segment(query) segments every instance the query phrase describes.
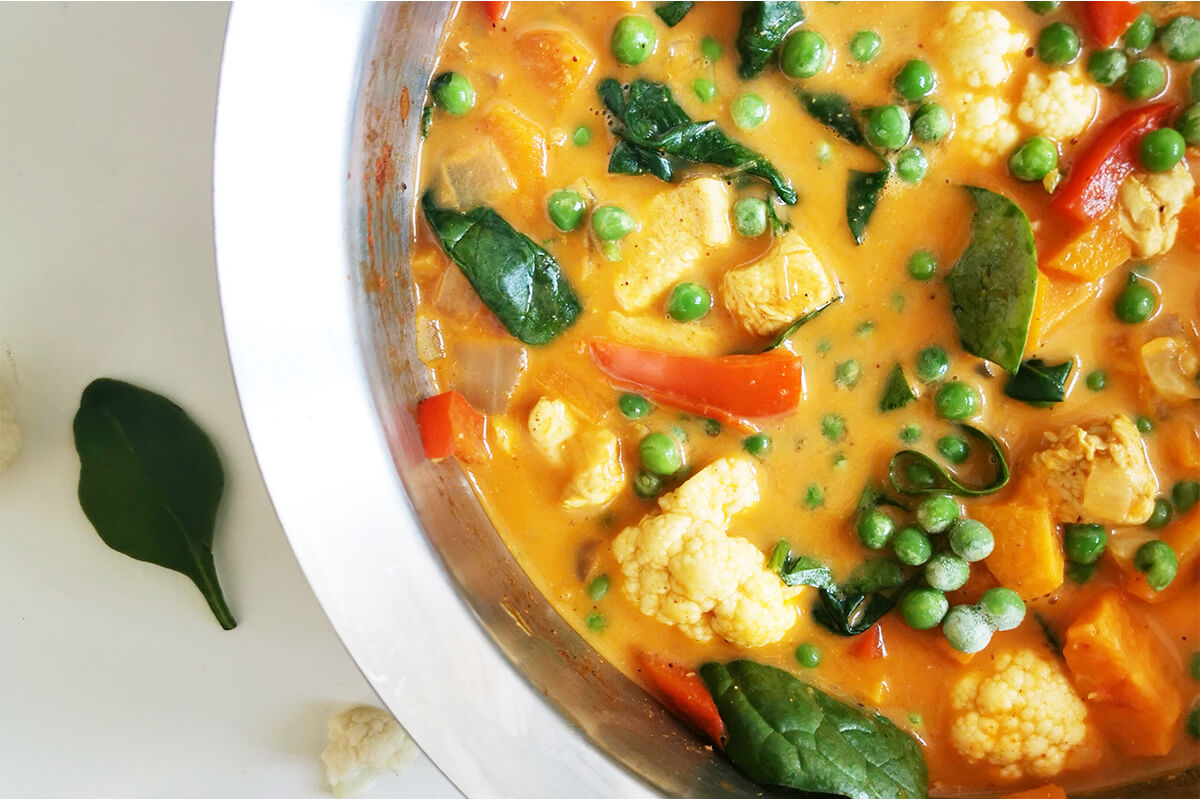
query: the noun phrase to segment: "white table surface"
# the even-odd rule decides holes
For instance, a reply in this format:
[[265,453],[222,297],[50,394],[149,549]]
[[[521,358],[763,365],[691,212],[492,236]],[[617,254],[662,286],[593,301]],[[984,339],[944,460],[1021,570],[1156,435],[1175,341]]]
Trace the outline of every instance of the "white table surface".
[[[26,439],[22,456],[0,479],[0,795],[320,796],[326,792],[318,758],[330,714],[352,703],[377,701],[323,615],[299,570],[265,492],[241,418],[226,352],[213,263],[211,192],[212,133],[219,61],[227,9],[225,5],[0,5],[0,379],[9,391]],[[183,405],[214,439],[228,475],[215,544],[218,573],[240,626],[223,632],[186,578],[108,550],[82,514],[75,496],[79,469],[70,429],[82,388],[99,375],[126,379],[163,393]],[[453,787],[423,755],[404,776],[381,778],[370,796],[456,796]]]

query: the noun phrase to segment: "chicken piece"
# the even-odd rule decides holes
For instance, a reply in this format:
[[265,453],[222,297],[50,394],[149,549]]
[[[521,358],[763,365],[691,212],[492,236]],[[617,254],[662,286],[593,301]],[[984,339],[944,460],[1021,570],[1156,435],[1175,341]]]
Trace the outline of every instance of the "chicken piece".
[[546,455],[547,459],[556,464],[561,463],[563,445],[576,434],[578,426],[574,415],[562,400],[543,397],[537,401],[529,415],[528,428],[535,445]]
[[1027,78],[1017,110],[1017,118],[1041,135],[1063,144],[1083,132],[1094,118],[1099,102],[1098,89],[1082,78],[1078,78],[1063,70],[1055,70],[1047,78],[1037,73],[1030,73]]
[[1167,252],[1174,244],[1179,227],[1179,215],[1195,192],[1195,182],[1186,166],[1181,161],[1171,171],[1129,176],[1121,186],[1118,197],[1118,211],[1121,230],[1130,241],[1135,256],[1141,258],[1149,257]]
[[714,329],[693,324],[683,325],[668,319],[644,316],[631,317],[612,310],[608,315],[608,328],[614,338],[622,343],[652,348],[669,352],[691,355],[706,356],[717,355],[721,350],[720,337]]
[[586,430],[578,436],[580,451],[579,460],[583,464],[568,484],[563,495],[562,504],[565,508],[576,509],[602,506],[613,500],[624,486],[625,476],[621,458],[620,441],[616,435],[605,429]]
[[479,144],[468,150],[453,153],[442,162],[443,191],[448,194],[445,204],[464,211],[481,205],[490,205],[516,191],[517,183],[506,161],[491,138],[484,138]]
[[1085,429],[1074,425],[1056,433],[1046,433],[1045,438],[1050,446],[1034,455],[1032,464],[1049,491],[1051,504],[1059,521],[1068,522],[1080,521],[1116,525],[1141,525],[1151,516],[1158,489],[1158,481],[1149,463],[1144,444],[1134,422],[1124,415],[1115,415],[1103,423]]
[[725,245],[733,238],[729,215],[732,192],[725,182],[711,177],[700,177],[659,193],[650,204],[641,233],[629,236],[623,244],[624,257],[616,277],[614,292],[618,304],[624,311],[641,311],[649,306],[712,248]]
[[840,287],[835,276],[824,267],[798,232],[792,231],[780,238],[763,258],[750,266],[726,273],[723,283],[724,302],[731,314],[747,330],[757,335],[768,336],[779,332],[799,318],[827,304],[840,295]]
[[574,35],[564,30],[539,30],[526,33],[517,38],[514,49],[521,63],[557,106],[574,93],[593,68],[596,60],[590,50]]
[[1200,359],[1196,347],[1182,337],[1164,336],[1150,340],[1141,347],[1140,353],[1143,366],[1151,384],[1159,395],[1170,401],[1182,401],[1200,399]]

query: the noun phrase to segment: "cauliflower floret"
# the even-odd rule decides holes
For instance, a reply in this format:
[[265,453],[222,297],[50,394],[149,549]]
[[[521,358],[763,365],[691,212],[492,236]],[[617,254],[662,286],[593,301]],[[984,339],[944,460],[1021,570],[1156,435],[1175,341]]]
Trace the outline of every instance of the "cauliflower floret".
[[16,421],[12,405],[2,382],[0,382],[0,472],[6,470],[16,459],[20,452],[22,445],[21,429]]
[[528,428],[535,445],[541,450],[552,463],[560,463],[562,458],[562,446],[576,433],[578,425],[574,415],[562,400],[543,397],[537,401],[529,415]]
[[715,461],[658,502],[663,513],[645,517],[638,526],[624,529],[613,542],[613,550],[624,576],[623,592],[646,615],[678,628],[696,641],[709,641],[714,633],[740,647],[760,647],[782,639],[799,617],[780,578],[766,568],[764,554],[745,538],[729,536],[724,532],[732,515],[759,500],[755,466],[747,459],[729,458]]
[[689,355],[709,356],[718,354],[722,347],[721,339],[716,329],[694,325],[682,325],[672,320],[647,316],[631,317],[614,310],[608,313],[609,329],[614,338],[624,343]]
[[955,140],[965,142],[971,149],[975,157],[981,164],[989,165],[1008,155],[1015,146],[1020,136],[1018,128],[1011,120],[1011,105],[1006,101],[992,96],[967,94],[959,95]]
[[976,10],[965,4],[958,4],[950,10],[947,21],[934,35],[934,41],[939,44],[944,55],[944,75],[974,88],[995,87],[1004,83],[1010,75],[1012,63],[1018,60],[1029,43],[1028,36],[1012,26],[1003,14],[995,10]]
[[1097,88],[1063,70],[1058,70],[1051,73],[1048,80],[1041,75],[1032,72],[1027,78],[1017,110],[1017,118],[1041,135],[1059,142],[1065,142],[1078,135],[1089,125],[1095,114],[1100,99]]
[[1045,480],[1057,500],[1060,521],[1084,521],[1120,525],[1141,525],[1151,516],[1158,487],[1157,479],[1149,463],[1143,441],[1133,421],[1124,415],[1115,415],[1105,422],[1086,430],[1074,425],[1056,433],[1047,433],[1045,437],[1050,446],[1033,456],[1034,468],[1045,472]]
[[351,797],[369,790],[377,774],[384,771],[399,774],[411,764],[416,755],[416,745],[391,714],[382,709],[366,705],[353,707],[334,716],[328,723],[328,745],[320,756],[326,767],[326,776],[335,797]]
[[1169,251],[1174,244],[1179,225],[1177,216],[1194,194],[1195,184],[1190,172],[1181,161],[1169,172],[1132,175],[1125,180],[1119,191],[1118,220],[1122,231],[1132,244],[1134,256],[1141,258],[1153,256]]
[[801,235],[793,231],[782,237],[762,259],[747,267],[726,273],[723,283],[724,302],[731,313],[744,328],[757,335],[768,336],[779,332],[800,317],[827,304],[840,294],[840,289],[836,279],[819,261]]
[[582,468],[578,470],[566,488],[562,501],[563,506],[570,509],[601,506],[612,500],[622,489],[625,479],[618,437],[610,431],[602,429],[586,431],[579,436],[581,453]]
[[1195,347],[1182,337],[1164,336],[1153,339],[1142,346],[1140,352],[1143,365],[1150,382],[1159,395],[1173,401],[1200,399],[1200,355]]
[[626,311],[642,311],[705,255],[707,249],[727,244],[732,237],[729,215],[731,191],[724,181],[710,177],[701,177],[663,191],[653,199],[645,216],[646,224],[641,234],[629,236],[623,244],[624,256],[615,283],[614,294],[619,305]]
[[998,767],[1002,777],[1016,779],[1024,776],[1051,777],[1069,767],[1082,766],[1098,754],[1088,741],[1087,709],[1059,667],[1030,650],[1002,653],[982,671],[966,674],[953,688],[949,699],[956,716],[950,731],[952,744],[958,752],[972,762],[984,762]]

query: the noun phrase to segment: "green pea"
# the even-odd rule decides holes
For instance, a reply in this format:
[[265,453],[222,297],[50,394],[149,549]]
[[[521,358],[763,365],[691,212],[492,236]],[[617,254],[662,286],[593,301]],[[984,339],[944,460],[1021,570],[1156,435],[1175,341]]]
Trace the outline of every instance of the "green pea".
[[1153,42],[1157,29],[1153,16],[1149,12],[1144,12],[1137,17],[1126,30],[1122,38],[1125,49],[1132,53],[1139,53],[1149,48]]
[[771,437],[766,434],[759,433],[745,437],[742,441],[742,445],[745,450],[752,455],[759,456],[765,455],[770,451],[772,444]]
[[1157,96],[1165,89],[1167,79],[1164,67],[1158,62],[1149,58],[1140,58],[1130,65],[1125,75],[1123,85],[1125,94],[1129,99],[1137,101],[1147,100]]
[[1025,604],[1019,595],[1011,589],[1000,587],[996,587],[988,590],[983,593],[977,606],[980,611],[993,628],[998,631],[1006,631],[1014,629],[1019,626],[1024,619],[1026,612]]
[[913,589],[906,593],[899,604],[902,617],[909,626],[917,630],[927,630],[935,627],[941,623],[949,608],[949,603],[944,593],[930,588],[923,587]]
[[1180,132],[1173,128],[1161,128],[1147,133],[1142,137],[1139,149],[1140,161],[1151,172],[1163,172],[1171,170],[1174,166],[1182,160],[1186,146],[1184,138]]
[[855,33],[851,38],[849,44],[851,57],[862,64],[870,61],[880,52],[882,45],[882,40],[879,34],[872,30],[865,30]]
[[1101,370],[1094,370],[1087,375],[1085,382],[1088,388],[1093,391],[1100,391],[1106,388],[1107,382],[1107,376],[1105,372]]
[[1044,15],[1052,12],[1058,8],[1061,3],[1057,0],[1034,0],[1026,3],[1026,6],[1039,15]]
[[1187,716],[1185,726],[1186,731],[1191,738],[1196,739],[1200,739],[1200,707],[1192,709]]
[[856,385],[861,375],[861,366],[860,362],[854,359],[849,359],[838,364],[835,369],[835,384],[847,388],[851,388]]
[[932,556],[925,565],[924,574],[925,579],[929,586],[942,591],[952,591],[962,587],[969,578],[970,566],[966,561],[950,552],[944,551]]
[[687,282],[676,285],[669,296],[667,307],[668,314],[676,321],[684,322],[695,321],[704,317],[712,307],[712,297],[708,290],[696,283]]
[[1194,103],[1180,114],[1175,123],[1175,128],[1180,134],[1187,145],[1200,145],[1200,103]]
[[1155,592],[1164,590],[1174,579],[1177,573],[1178,565],[1177,555],[1169,545],[1159,539],[1142,544],[1135,553],[1134,560],[1134,567],[1146,575],[1147,585]]
[[911,443],[916,441],[920,438],[922,431],[920,426],[915,424],[906,424],[900,431],[898,435],[902,442]]
[[938,415],[945,419],[958,421],[969,418],[978,413],[982,401],[977,390],[970,385],[959,381],[953,381],[942,386],[935,396],[935,407]]
[[1130,324],[1136,324],[1144,322],[1152,316],[1157,309],[1158,302],[1153,290],[1131,273],[1129,282],[1116,299],[1114,309],[1116,316],[1123,322]]
[[647,399],[640,395],[632,393],[623,393],[618,400],[618,407],[623,416],[629,419],[639,419],[648,416],[653,410],[653,406]]
[[638,65],[644,62],[654,50],[657,38],[653,24],[646,18],[634,15],[628,15],[619,20],[613,32],[610,44],[611,52],[619,63],[627,65]]
[[949,609],[942,623],[942,631],[951,647],[963,653],[976,653],[987,647],[993,634],[993,629],[980,610],[972,606],[958,605]]
[[978,520],[970,519],[961,519],[954,523],[949,530],[948,541],[953,552],[969,563],[982,560],[991,554],[994,549],[994,536],[988,527]]
[[587,592],[590,599],[596,602],[600,601],[607,593],[610,586],[610,581],[607,575],[602,574],[591,581],[587,588]]
[[651,499],[659,495],[663,490],[665,485],[662,479],[644,469],[639,469],[633,481],[633,486],[635,494],[640,498],[646,500]]
[[874,558],[856,566],[846,580],[844,585],[847,591],[867,594],[882,591],[900,586],[904,581],[904,573],[900,564],[885,558]]
[[1151,433],[1154,429],[1154,423],[1148,416],[1140,415],[1135,419],[1135,423],[1140,433],[1144,434]]
[[1058,166],[1058,153],[1054,143],[1042,136],[1037,136],[1028,140],[1013,153],[1009,161],[1009,170],[1019,180],[1031,182],[1040,181]]
[[819,649],[814,645],[810,643],[804,643],[797,647],[795,653],[795,657],[797,661],[801,666],[809,669],[815,668],[821,663],[821,654]]
[[1042,61],[1052,66],[1060,66],[1068,64],[1074,61],[1080,53],[1080,41],[1078,35],[1073,26],[1063,22],[1053,22],[1041,30],[1037,42],[1037,52]]
[[960,464],[966,461],[969,456],[970,450],[969,444],[965,440],[960,437],[954,436],[945,436],[938,440],[937,444],[937,448],[940,454],[948,461],[952,463]]
[[743,198],[734,204],[734,225],[739,234],[748,238],[753,238],[761,235],[766,232],[768,225],[768,205],[764,200],[757,198]]
[[937,263],[935,256],[927,250],[918,250],[911,255],[908,261],[907,268],[909,274],[914,280],[927,281],[936,275]]
[[919,380],[926,383],[935,382],[942,379],[948,373],[949,365],[948,355],[945,349],[938,345],[932,345],[921,350],[916,359],[915,371]]
[[819,485],[812,483],[807,487],[804,500],[804,504],[808,509],[813,510],[824,505],[825,499],[824,491]]
[[633,217],[627,211],[617,206],[607,205],[596,208],[593,212],[591,218],[592,229],[600,240],[608,242],[620,240],[635,230],[637,226]]
[[926,489],[931,488],[935,485],[937,476],[933,470],[926,464],[922,462],[912,462],[906,468],[905,475],[909,483],[920,489]]
[[932,555],[932,544],[928,536],[917,527],[909,525],[903,528],[895,534],[892,540],[893,551],[898,559],[904,564],[911,566],[919,566],[927,562]]
[[1183,480],[1176,483],[1172,489],[1172,500],[1175,510],[1182,514],[1187,512],[1200,501],[1200,481],[1192,480]]
[[469,79],[458,73],[450,73],[449,78],[437,88],[435,100],[448,112],[457,116],[464,115],[474,107],[476,100],[476,93]]
[[583,147],[590,143],[591,137],[590,129],[586,126],[580,126],[575,129],[572,138],[573,144],[578,147]]
[[842,438],[845,434],[846,427],[844,418],[836,414],[827,414],[822,418],[821,425],[822,434],[831,441],[837,441]]
[[1112,86],[1125,75],[1128,67],[1128,58],[1122,50],[1114,48],[1095,51],[1089,56],[1087,67],[1088,73],[1097,84],[1105,86]]
[[962,511],[960,505],[952,496],[944,494],[936,494],[925,498],[917,506],[915,513],[917,523],[925,531],[929,533],[940,533],[948,529],[961,517]]
[[905,182],[913,184],[918,183],[925,177],[928,167],[927,159],[919,147],[914,146],[901,152],[896,163],[897,174]]
[[1084,584],[1093,577],[1097,569],[1096,564],[1080,564],[1071,562],[1066,565],[1064,571],[1065,575],[1073,582],[1080,585]]
[[902,97],[911,102],[919,101],[934,91],[936,84],[936,78],[928,63],[920,59],[912,59],[905,63],[894,79],[893,86]]
[[1193,70],[1190,80],[1190,88],[1189,93],[1190,99],[1193,103],[1200,102],[1200,67]]
[[563,189],[551,194],[547,202],[547,212],[553,224],[560,230],[564,232],[574,230],[581,222],[588,206],[585,199],[579,192]]
[[899,149],[908,141],[910,134],[910,122],[908,116],[903,109],[896,105],[885,105],[871,109],[867,116],[865,133],[868,140],[874,146],[891,150]]
[[759,95],[745,91],[735,99],[731,107],[731,115],[735,125],[744,130],[753,129],[766,120],[769,112],[767,104]]
[[1064,550],[1068,560],[1080,564],[1094,564],[1105,551],[1107,543],[1107,532],[1102,525],[1090,524],[1074,524],[1066,526],[1063,538]]
[[935,142],[943,138],[950,132],[952,121],[949,112],[941,105],[935,102],[930,102],[919,107],[913,119],[912,125],[913,131],[917,138],[926,142]]
[[703,57],[709,61],[715,61],[719,59],[723,53],[723,47],[718,40],[710,36],[705,36],[700,43],[700,51]]
[[679,471],[683,464],[682,456],[679,444],[671,437],[663,433],[652,433],[643,438],[639,446],[639,452],[645,468],[652,473],[661,476],[669,476]]
[[861,543],[866,547],[873,550],[879,550],[886,546],[894,531],[895,526],[891,517],[878,509],[872,509],[860,515],[856,525],[856,532]]
[[1164,497],[1160,497],[1155,500],[1154,508],[1145,525],[1149,529],[1155,530],[1164,528],[1168,523],[1173,515],[1173,508],[1170,501]]
[[596,633],[602,633],[607,627],[607,621],[603,614],[597,613],[592,613],[587,616],[585,622],[588,629]]
[[822,35],[812,30],[801,29],[787,38],[780,53],[780,68],[787,76],[795,78],[808,78],[814,76],[825,68],[828,60],[828,50],[826,41]]
[[697,98],[702,102],[709,102],[715,97],[717,90],[715,82],[707,78],[700,77],[694,80],[692,86],[694,92]]
[[1181,62],[1191,61],[1200,58],[1200,19],[1187,15],[1181,15],[1172,19],[1158,31],[1158,43],[1170,60]]

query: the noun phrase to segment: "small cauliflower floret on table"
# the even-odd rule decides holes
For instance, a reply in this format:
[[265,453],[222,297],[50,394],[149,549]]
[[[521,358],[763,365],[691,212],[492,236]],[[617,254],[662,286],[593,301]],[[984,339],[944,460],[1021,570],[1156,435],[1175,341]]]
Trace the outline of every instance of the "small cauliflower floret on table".
[[1142,364],[1150,383],[1158,394],[1166,400],[1177,402],[1200,399],[1200,355],[1194,345],[1180,336],[1162,336],[1146,342],[1140,349]]
[[740,647],[761,647],[783,639],[799,617],[791,601],[794,591],[787,589],[777,575],[767,568],[765,555],[748,540],[725,534],[732,516],[759,501],[755,464],[744,458],[724,458],[711,463],[673,492],[659,499],[661,513],[647,516],[637,526],[624,529],[613,542],[613,551],[622,570],[624,594],[645,614],[681,630],[690,637],[701,642],[710,641],[715,634]]
[[575,471],[563,493],[562,504],[567,509],[579,509],[603,506],[616,497],[625,484],[625,473],[621,458],[620,441],[613,432],[600,428],[589,428],[581,431],[576,415],[563,400],[541,397],[531,410],[528,425],[531,438],[552,464],[563,464],[565,451],[570,450]]
[[1050,446],[1034,455],[1033,464],[1049,491],[1051,504],[1059,522],[1090,522],[1117,525],[1140,525],[1146,522],[1153,511],[1159,484],[1148,459],[1143,441],[1133,421],[1124,415],[1115,415],[1103,423],[1085,429],[1074,425],[1056,433],[1047,433],[1045,437]]
[[356,706],[334,716],[328,724],[328,745],[320,756],[326,767],[326,776],[335,797],[352,797],[368,790],[377,774],[384,772],[400,773],[412,763],[416,755],[416,746],[406,732],[389,712],[372,706]]
[[608,315],[608,327],[612,337],[621,343],[681,354],[701,356],[711,356],[719,354],[722,349],[720,335],[715,329],[696,325],[683,325],[662,317],[640,316],[634,317],[611,310]]
[[974,88],[995,87],[1004,83],[1011,73],[1012,67],[1023,58],[1023,52],[1029,44],[1027,35],[1011,25],[1008,19],[997,10],[975,8],[965,3],[956,5],[950,10],[946,23],[934,35],[934,41],[942,48],[944,77]]
[[622,244],[624,259],[618,264],[614,293],[619,306],[626,311],[639,311],[648,307],[703,257],[709,249],[726,245],[732,237],[729,215],[731,191],[724,181],[710,177],[700,177],[660,192],[651,202],[644,216],[641,233],[630,235]]
[[829,303],[840,294],[839,284],[834,276],[824,267],[798,232],[793,231],[784,235],[761,260],[747,267],[726,273],[723,283],[724,303],[734,318],[747,330],[762,337],[778,333],[797,319]]
[[1095,115],[1099,100],[1099,94],[1096,87],[1064,70],[1055,70],[1047,78],[1034,72],[1028,75],[1017,110],[1017,118],[1039,134],[1062,144],[1085,130]]
[[1002,158],[1007,158],[1018,142],[1021,134],[1012,119],[1012,107],[1007,101],[988,95],[978,95],[967,93],[957,97],[955,142],[960,142],[969,149],[974,158],[982,164],[989,165]]
[[950,737],[955,750],[971,762],[988,764],[998,769],[1001,778],[1014,780],[1024,777],[1050,778],[1067,769],[1085,766],[1099,754],[1090,744],[1086,707],[1056,663],[1042,657],[1031,649],[1002,653],[981,670],[965,674],[952,689],[950,699],[955,718],[950,729]]
[[1165,253],[1173,247],[1179,228],[1179,215],[1194,194],[1195,182],[1186,166],[1181,162],[1168,172],[1130,175],[1122,184],[1118,196],[1118,217],[1121,230],[1130,241],[1135,256],[1141,258]]

